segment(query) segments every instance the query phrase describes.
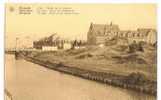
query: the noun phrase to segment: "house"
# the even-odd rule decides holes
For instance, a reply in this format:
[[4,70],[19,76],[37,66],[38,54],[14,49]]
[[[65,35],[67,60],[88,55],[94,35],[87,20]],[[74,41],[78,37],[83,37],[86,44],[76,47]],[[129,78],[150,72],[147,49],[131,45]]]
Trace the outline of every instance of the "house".
[[87,34],[87,43],[92,45],[99,44],[104,44],[106,40],[108,40],[112,38],[116,35],[118,34],[116,33],[118,33],[120,29],[119,29],[118,25],[116,25],[112,24],[112,21],[109,25],[107,24],[108,25],[104,24],[95,24],[91,23],[89,30]]
[[136,30],[120,30],[119,26],[115,24],[112,23],[112,22],[109,24],[93,24],[92,22],[89,28],[89,30],[87,34],[87,41],[88,45],[102,45],[106,43],[110,40],[117,37],[118,38],[124,38],[129,41],[128,42],[129,44],[135,42],[145,42],[151,44],[152,44],[156,43],[157,39],[156,37],[157,33],[155,29],[145,28],[139,28]]

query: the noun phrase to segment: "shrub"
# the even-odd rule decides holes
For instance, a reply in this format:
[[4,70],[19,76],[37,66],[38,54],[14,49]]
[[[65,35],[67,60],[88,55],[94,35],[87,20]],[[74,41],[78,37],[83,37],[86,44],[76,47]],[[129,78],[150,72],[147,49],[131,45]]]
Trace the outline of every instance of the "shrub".
[[128,83],[133,84],[144,84],[147,80],[147,79],[143,73],[137,72],[132,72],[132,73],[128,75],[126,80],[124,80]]
[[143,46],[144,45],[143,42],[138,42],[140,43],[133,42],[133,43],[129,45],[129,53],[133,53],[137,51],[139,51],[143,52],[144,51]]

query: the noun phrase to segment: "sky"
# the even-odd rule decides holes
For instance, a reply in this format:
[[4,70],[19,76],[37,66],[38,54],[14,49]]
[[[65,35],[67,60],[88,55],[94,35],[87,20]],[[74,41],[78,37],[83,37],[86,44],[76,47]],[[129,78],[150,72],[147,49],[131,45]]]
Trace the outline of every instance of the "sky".
[[[157,5],[155,4],[6,4],[5,30],[5,31],[6,48],[11,48],[15,46],[16,41],[16,37],[20,39],[17,41],[20,46],[30,46],[32,45],[32,41],[37,40],[43,37],[48,36],[51,34],[56,33],[61,37],[65,39],[81,39],[86,40],[87,36],[87,34],[91,21],[92,23],[101,24],[108,24],[111,22],[114,24],[118,24],[120,29],[123,30],[135,30],[138,28],[157,28]],[[40,8],[48,8],[46,7],[53,8],[68,8],[72,9],[76,13],[68,14],[48,14],[50,13],[45,14],[39,13]],[[33,10],[31,14],[19,14],[19,10],[24,7],[29,7]]]

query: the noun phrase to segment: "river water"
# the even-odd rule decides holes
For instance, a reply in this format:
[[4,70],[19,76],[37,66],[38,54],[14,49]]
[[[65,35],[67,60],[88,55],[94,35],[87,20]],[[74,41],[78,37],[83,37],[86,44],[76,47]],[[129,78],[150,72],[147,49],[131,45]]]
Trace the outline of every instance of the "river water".
[[156,97],[149,95],[128,90],[103,84],[88,80],[82,79],[81,78],[65,74],[55,71],[46,68],[30,62],[28,62],[22,59],[18,60],[14,60],[14,55],[5,55],[5,61],[6,59],[5,68],[5,88],[12,94],[13,98],[13,100],[156,100]]

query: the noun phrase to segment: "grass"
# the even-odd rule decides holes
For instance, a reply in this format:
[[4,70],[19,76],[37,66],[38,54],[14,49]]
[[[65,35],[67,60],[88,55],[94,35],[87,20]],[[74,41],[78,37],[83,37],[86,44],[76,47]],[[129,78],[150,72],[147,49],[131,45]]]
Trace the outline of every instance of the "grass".
[[43,52],[36,54],[32,54],[36,57],[35,58],[43,60],[47,60],[51,62],[61,62],[73,67],[77,67],[82,69],[86,69],[101,72],[108,72],[116,74],[130,75],[132,73],[136,73],[138,72],[144,74],[148,79],[156,81],[157,80],[157,76],[156,57],[156,49],[152,47],[151,47],[144,49],[144,52],[136,52],[132,54],[127,53],[128,49],[126,46],[108,46],[104,48],[94,47],[89,47],[81,49],[73,50],[62,51],[56,52]]

